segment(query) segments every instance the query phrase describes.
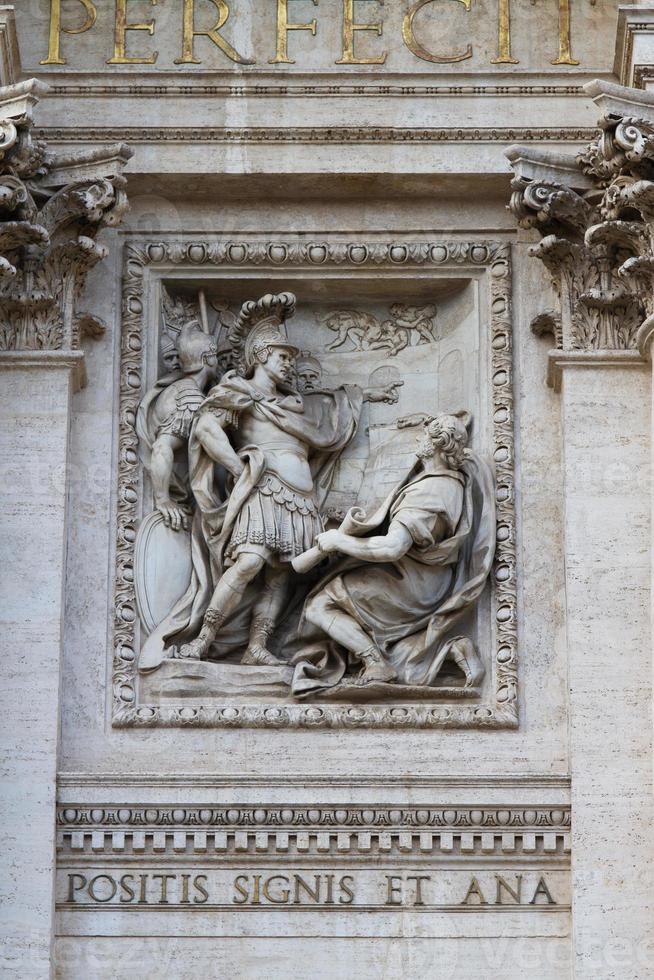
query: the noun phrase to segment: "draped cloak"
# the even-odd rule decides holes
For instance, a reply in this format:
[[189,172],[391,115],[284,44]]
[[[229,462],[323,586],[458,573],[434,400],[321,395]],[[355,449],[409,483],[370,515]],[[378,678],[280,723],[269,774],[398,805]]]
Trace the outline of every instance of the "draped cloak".
[[[494,478],[491,469],[483,459],[470,451],[460,471],[445,470],[428,475],[416,464],[369,518],[360,508],[351,508],[339,529],[351,536],[384,535],[392,522],[400,522],[411,534],[412,544],[405,556],[392,562],[374,563],[346,557],[336,563],[310,593],[309,599],[324,590],[369,633],[385,659],[396,670],[399,685],[431,686],[456,640],[462,639],[451,635],[452,628],[482,593],[491,568],[495,544]],[[328,638],[316,639],[311,627],[305,624],[306,636],[297,653],[292,690],[297,697],[309,696],[339,684],[348,668],[348,654]]]
[[[238,453],[244,463],[244,469],[228,494],[226,489],[231,479],[205,450],[196,434],[197,419],[206,411],[217,414],[228,429],[237,430],[240,413],[251,412],[272,423],[281,431],[295,436],[309,447],[309,460],[317,503],[321,507],[329,491],[338,457],[355,435],[363,402],[362,390],[354,386],[343,386],[333,391],[316,391],[301,395],[289,388],[281,388],[277,395],[269,396],[260,391],[253,382],[230,370],[210,392],[198,411],[189,435],[189,477],[192,492],[197,505],[192,525],[191,542],[193,572],[189,587],[169,614],[148,638],[142,648],[138,668],[147,672],[159,666],[166,655],[166,647],[190,641],[198,635],[213,591],[225,567],[225,551],[238,514],[266,470],[266,457],[258,446],[243,446]],[[257,592],[251,587],[236,615],[225,623],[219,638],[227,648],[243,645],[246,639],[250,608]]]

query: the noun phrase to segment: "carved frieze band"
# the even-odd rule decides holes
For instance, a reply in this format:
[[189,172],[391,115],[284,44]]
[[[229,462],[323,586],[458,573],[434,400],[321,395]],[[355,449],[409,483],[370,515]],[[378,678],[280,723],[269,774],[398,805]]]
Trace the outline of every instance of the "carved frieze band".
[[595,134],[589,129],[462,127],[445,128],[360,127],[252,127],[234,128],[212,127],[136,127],[122,126],[107,128],[54,127],[38,130],[39,137],[53,143],[73,144],[79,142],[88,143],[114,141],[132,144],[158,142],[168,143],[255,144],[338,144],[345,143],[368,144],[391,143],[471,142],[507,143],[517,140],[531,142],[562,142],[585,143]]
[[448,96],[461,97],[473,96],[503,97],[544,95],[579,97],[584,92],[580,85],[568,84],[531,85],[522,83],[504,84],[411,84],[410,76],[403,76],[403,84],[376,84],[363,77],[358,83],[336,83],[330,73],[329,83],[304,83],[286,76],[283,83],[275,82],[268,84],[259,80],[253,82],[242,76],[237,84],[224,83],[208,84],[198,83],[197,76],[192,79],[192,84],[175,82],[151,84],[135,81],[124,85],[112,78],[111,84],[78,84],[73,81],[51,83],[50,89],[52,96],[84,98],[107,95],[123,98],[156,98],[169,97],[188,99],[207,97],[257,98],[278,97],[320,98],[337,96],[341,98],[392,97]]
[[[258,241],[167,241],[128,245],[125,249],[120,389],[113,685],[113,725],[118,726],[166,726],[292,728],[373,728],[513,727],[517,726],[516,543],[515,539],[510,246],[495,242],[328,242]],[[492,445],[497,477],[497,545],[494,572],[493,607],[495,644],[492,653],[492,696],[481,703],[431,703],[399,705],[280,704],[156,705],[139,703],[136,671],[137,616],[133,584],[134,554],[142,488],[135,427],[136,411],[144,390],[145,286],[147,274],[178,274],[183,268],[201,270],[209,278],[227,267],[244,272],[263,269],[312,270],[335,268],[354,275],[358,270],[433,269],[435,275],[448,266],[488,274]]]
[[103,806],[78,804],[61,806],[58,811],[58,851],[68,859],[98,854],[125,856],[203,855],[259,857],[263,854],[289,856],[347,855],[368,858],[376,853],[431,857],[531,855],[562,860],[570,851],[570,811],[568,807],[463,807],[433,808],[417,806],[220,806]]

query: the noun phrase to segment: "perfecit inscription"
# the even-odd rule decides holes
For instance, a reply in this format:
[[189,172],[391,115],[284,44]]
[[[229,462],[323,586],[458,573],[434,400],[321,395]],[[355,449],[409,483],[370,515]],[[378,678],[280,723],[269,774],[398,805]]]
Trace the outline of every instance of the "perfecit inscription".
[[[160,53],[155,46],[160,34],[174,32],[175,65],[189,66],[204,65],[295,65],[293,37],[308,34],[327,62],[342,66],[383,66],[395,46],[408,50],[419,62],[450,66],[473,58],[474,44],[438,40],[438,29],[456,24],[462,35],[468,34],[476,42],[488,12],[474,10],[471,0],[415,0],[402,6],[401,16],[389,24],[394,11],[385,9],[383,0],[343,0],[310,18],[305,15],[310,0],[305,0],[295,16],[296,0],[278,0],[257,13],[264,25],[263,40],[255,45],[258,50],[246,50],[236,38],[240,28],[238,6],[231,0],[207,0],[207,5],[188,0],[179,3],[179,19],[170,18],[158,25],[156,15],[145,20],[131,0],[114,0],[114,4],[98,4],[92,0],[79,0],[79,14],[62,7],[62,0],[50,0],[48,51],[40,64],[51,66],[68,65],[68,49],[74,50],[73,42],[62,43],[62,37],[101,32],[107,34],[107,65],[157,65]],[[571,0],[558,0],[558,25],[552,9],[552,53],[558,35],[558,55],[550,61],[556,65],[578,65],[572,54],[571,25]],[[489,64],[519,64],[512,51],[511,22],[511,0],[499,0],[494,13],[497,49]],[[340,44],[337,50],[322,43],[322,30],[327,30],[326,18],[339,17]],[[103,17],[110,13],[112,32]],[[159,0],[150,0],[153,8]],[[315,8],[319,0],[311,0]]]

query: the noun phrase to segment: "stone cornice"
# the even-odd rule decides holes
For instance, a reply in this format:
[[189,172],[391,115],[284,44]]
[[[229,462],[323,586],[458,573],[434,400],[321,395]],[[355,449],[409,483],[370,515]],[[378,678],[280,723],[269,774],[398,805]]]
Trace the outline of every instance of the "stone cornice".
[[123,787],[167,789],[180,788],[185,792],[191,787],[204,787],[213,789],[242,787],[246,789],[264,787],[281,787],[287,790],[291,785],[306,788],[329,788],[333,790],[372,787],[382,791],[389,787],[418,792],[437,789],[442,793],[457,789],[464,789],[468,795],[507,789],[515,793],[529,791],[569,793],[570,777],[566,775],[541,774],[435,775],[354,774],[350,776],[309,773],[275,775],[204,773],[89,772],[71,772],[58,773],[57,783],[63,797],[69,788],[93,788],[100,792]]
[[83,83],[76,80],[61,82],[58,75],[51,83],[52,96],[81,99],[102,97],[119,98],[153,98],[198,99],[210,97],[235,98],[357,98],[414,98],[441,96],[454,97],[540,97],[544,96],[577,98],[583,94],[582,82],[574,84],[568,83],[541,84],[521,83],[509,80],[505,84],[491,83],[487,84],[470,82],[447,84],[404,81],[364,83],[305,82],[290,78],[269,82],[240,79],[238,83],[203,83],[191,76],[186,83],[164,79],[150,83],[143,81],[142,76],[130,84],[120,81]]
[[605,350],[571,351],[551,350],[548,356],[547,384],[557,392],[561,391],[564,368],[621,369],[643,369],[647,366],[644,357],[636,350]]
[[0,351],[0,370],[15,369],[27,370],[34,369],[66,369],[72,371],[73,390],[77,391],[86,384],[86,376],[83,351],[45,350],[12,350],[10,351]]
[[0,88],[0,119],[5,120],[11,119],[27,121],[31,120],[33,108],[43,96],[49,92],[50,86],[34,78],[23,80]]
[[654,93],[625,87],[605,80],[597,79],[583,84],[583,89],[588,96],[593,99],[603,115],[612,114],[619,116],[637,116],[654,122]]

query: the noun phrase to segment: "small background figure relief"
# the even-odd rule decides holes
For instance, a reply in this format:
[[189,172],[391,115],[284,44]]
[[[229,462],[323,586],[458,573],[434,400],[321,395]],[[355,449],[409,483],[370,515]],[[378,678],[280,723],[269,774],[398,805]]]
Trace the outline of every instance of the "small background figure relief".
[[384,351],[388,357],[393,357],[406,348],[429,344],[436,340],[436,319],[437,309],[434,303],[416,307],[402,303],[392,303],[388,309],[389,317],[381,320],[371,312],[367,311],[348,309],[331,312],[324,317],[324,325],[337,336],[324,348],[328,351]]

